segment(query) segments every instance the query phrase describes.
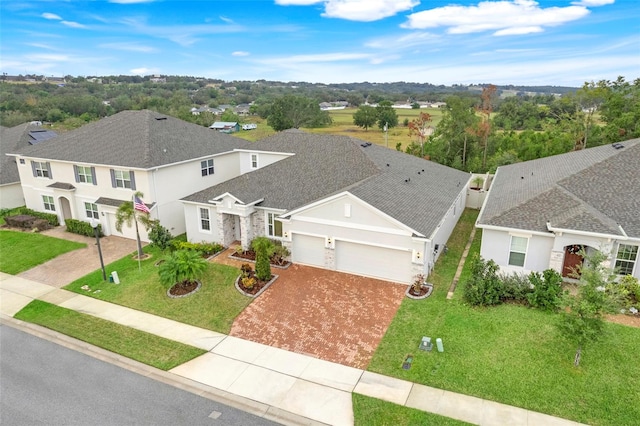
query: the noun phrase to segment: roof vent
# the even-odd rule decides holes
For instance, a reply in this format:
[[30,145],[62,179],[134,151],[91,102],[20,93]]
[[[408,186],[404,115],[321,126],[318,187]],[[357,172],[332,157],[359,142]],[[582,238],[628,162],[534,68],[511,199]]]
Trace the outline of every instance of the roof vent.
[[420,176],[421,172],[420,171],[417,172]]
[[158,121],[167,120],[167,117],[156,117],[155,119]]
[[390,167],[390,164],[388,163],[385,164],[387,165],[385,166]]
[[365,143],[360,144],[361,147],[365,147],[369,146]]
[[620,143],[613,143],[612,146],[613,147],[617,150],[620,149],[625,148],[623,147],[625,146]]
[[403,181],[406,183],[410,182],[410,178],[408,178]]

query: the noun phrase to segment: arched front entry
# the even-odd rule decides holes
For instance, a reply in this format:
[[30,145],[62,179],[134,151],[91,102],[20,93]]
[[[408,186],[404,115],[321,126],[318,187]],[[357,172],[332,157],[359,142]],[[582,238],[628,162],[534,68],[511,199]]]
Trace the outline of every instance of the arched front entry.
[[580,278],[581,272],[579,266],[582,266],[584,262],[584,257],[581,255],[586,251],[586,246],[582,245],[574,244],[572,245],[564,246],[564,258],[562,272],[562,276],[564,277],[577,279]]
[[62,217],[62,221],[61,225],[68,219],[73,219],[69,200],[66,197],[62,196],[58,198]]

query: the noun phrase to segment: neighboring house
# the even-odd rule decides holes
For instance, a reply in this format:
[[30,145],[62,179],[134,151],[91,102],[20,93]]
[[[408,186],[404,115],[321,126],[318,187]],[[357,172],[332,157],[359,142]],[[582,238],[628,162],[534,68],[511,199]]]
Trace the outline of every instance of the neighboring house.
[[627,141],[511,165],[498,168],[476,225],[483,230],[481,256],[495,261],[504,272],[526,273],[551,268],[570,278],[575,267],[584,261],[581,253],[599,250],[611,256],[606,263],[619,274],[630,274],[640,278],[639,254],[640,238],[640,138]]
[[238,122],[215,122],[208,128],[216,130],[223,133],[230,133],[237,132],[240,130],[240,126]]
[[13,208],[25,205],[25,201],[19,175],[18,167],[16,158],[5,154],[33,145],[58,136],[55,132],[34,124],[26,123],[10,128],[0,127],[0,209]]
[[[115,228],[117,208],[124,202],[132,199],[135,190],[144,193],[143,200],[151,210],[151,216],[157,219],[175,235],[186,232],[182,204],[179,199],[194,192],[228,180],[240,174],[239,154],[232,152],[236,148],[241,148],[249,143],[218,132],[212,132],[204,127],[151,111],[143,110],[122,112],[58,136],[54,143],[43,143],[11,151],[12,159],[18,161],[18,169],[26,206],[34,210],[58,214],[61,223],[70,218],[88,221],[93,218],[99,220],[106,235],[117,235],[135,239],[135,229],[124,227],[121,234]],[[147,240],[147,234],[141,231],[141,238]]]
[[266,236],[279,240],[291,250],[293,262],[404,283],[410,283],[418,273],[428,273],[444,247],[465,206],[465,197],[469,174],[406,154],[347,137],[309,134],[290,129],[238,150],[242,175],[183,198],[188,240],[218,242],[228,247],[238,240],[245,249],[256,236]]

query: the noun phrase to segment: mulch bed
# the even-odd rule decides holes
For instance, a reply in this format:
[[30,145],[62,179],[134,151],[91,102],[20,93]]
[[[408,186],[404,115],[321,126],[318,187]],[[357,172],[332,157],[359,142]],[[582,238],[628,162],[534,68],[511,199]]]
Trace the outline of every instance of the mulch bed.
[[421,299],[430,296],[433,290],[433,286],[431,285],[423,285],[421,286],[419,291],[415,291],[415,290],[414,286],[410,285],[406,292],[406,293],[408,297],[416,299]]
[[198,290],[201,285],[200,281],[192,281],[186,280],[179,283],[174,284],[168,291],[168,295],[171,297],[183,297],[191,294]]

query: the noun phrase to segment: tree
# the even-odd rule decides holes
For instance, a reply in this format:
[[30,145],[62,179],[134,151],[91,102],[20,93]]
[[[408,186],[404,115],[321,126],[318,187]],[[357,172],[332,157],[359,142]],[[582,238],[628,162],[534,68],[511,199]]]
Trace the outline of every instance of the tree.
[[164,251],[170,246],[172,238],[171,232],[165,227],[160,224],[159,220],[152,220],[151,228],[148,235],[151,243],[159,248]]
[[234,112],[233,109],[226,109],[221,115],[220,117],[220,121],[229,122],[239,122],[241,121],[239,115]]
[[447,165],[452,166],[459,163],[462,169],[466,169],[469,150],[470,140],[473,136],[469,129],[473,128],[478,119],[472,107],[472,99],[455,96],[451,96],[446,99],[446,105],[442,119],[436,128],[434,134],[431,138],[432,143],[429,149],[429,153],[434,161]]
[[175,251],[160,264],[158,271],[160,282],[164,285],[169,287],[181,283],[188,284],[200,278],[207,268],[208,262],[201,256],[199,252],[195,250],[184,249]]
[[320,127],[331,123],[331,119],[327,111],[320,110],[319,103],[315,100],[304,96],[294,95],[286,95],[273,102],[266,122],[276,131],[280,131],[292,128],[309,127]]
[[[116,229],[118,232],[122,232],[122,228],[125,223],[129,227],[135,224],[137,243],[137,247],[138,259],[142,259],[143,255],[142,247],[138,229],[138,223],[141,223],[147,231],[152,227],[153,221],[147,213],[140,212],[134,208],[133,200],[129,200],[119,206],[116,212]],[[133,195],[140,198],[144,196],[141,192],[135,192]]]
[[377,112],[375,108],[369,105],[361,105],[358,109],[353,115],[353,121],[356,126],[363,128],[367,131],[369,127],[371,127],[376,123],[377,119]]
[[256,276],[259,280],[266,281],[271,278],[270,258],[274,251],[275,247],[274,243],[266,237],[257,237],[252,241],[251,245],[256,254],[256,263],[255,270]]
[[381,101],[376,108],[377,114],[378,127],[381,129],[387,128],[387,129],[398,126],[398,117],[396,111],[392,107],[392,101]]
[[[566,293],[563,301],[565,309],[562,313],[562,319],[558,324],[559,331],[563,336],[577,345],[574,361],[575,366],[579,365],[583,348],[588,344],[601,339],[604,331],[604,322],[603,318],[606,313],[614,313],[620,305],[620,297],[616,292],[617,286],[611,284],[614,280],[611,270],[603,265],[607,256],[598,250],[593,254],[581,253],[585,259],[584,265],[578,266],[577,270],[580,274],[580,282],[578,288],[578,293],[574,296]],[[606,291],[608,287],[611,291]]]
[[409,136],[417,135],[420,142],[420,157],[424,156],[424,142],[425,138],[427,138],[433,133],[434,129],[428,125],[432,120],[431,114],[420,112],[419,116],[415,119],[409,122],[408,126],[409,128]]
[[491,114],[493,110],[492,99],[498,88],[494,85],[490,84],[482,90],[481,99],[481,103],[477,110],[480,114],[482,119],[475,129],[475,134],[479,137],[483,144],[483,153],[482,166],[483,170],[486,170],[486,162],[489,136],[491,132]]

